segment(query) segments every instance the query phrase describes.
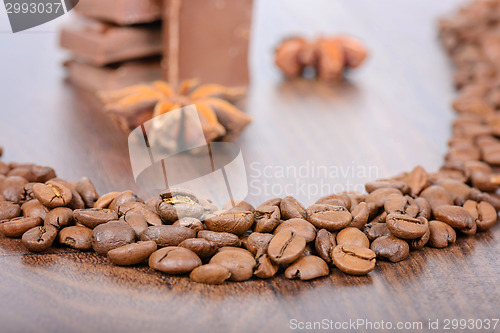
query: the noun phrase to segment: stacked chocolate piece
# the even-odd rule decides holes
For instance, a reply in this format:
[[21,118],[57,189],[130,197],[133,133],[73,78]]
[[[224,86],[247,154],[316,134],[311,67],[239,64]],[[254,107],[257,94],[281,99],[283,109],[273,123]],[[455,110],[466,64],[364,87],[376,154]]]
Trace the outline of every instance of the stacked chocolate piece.
[[90,91],[117,89],[142,82],[156,80],[161,78],[162,33],[161,28],[161,0],[81,0],[75,8],[78,16],[69,26],[62,29],[60,42],[62,47],[70,51],[73,59],[66,62],[69,80],[76,85]]

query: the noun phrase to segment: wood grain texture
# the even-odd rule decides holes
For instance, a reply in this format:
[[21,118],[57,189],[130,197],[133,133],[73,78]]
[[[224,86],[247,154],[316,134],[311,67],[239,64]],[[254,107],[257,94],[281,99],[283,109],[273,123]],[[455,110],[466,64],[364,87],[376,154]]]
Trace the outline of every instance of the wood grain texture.
[[[248,98],[247,111],[255,120],[238,140],[246,161],[250,184],[249,201],[255,204],[271,197],[293,194],[307,205],[321,195],[320,191],[303,191],[301,186],[314,184],[342,190],[355,188],[369,179],[391,176],[420,164],[430,170],[436,170],[442,162],[453,114],[449,106],[454,94],[451,82],[451,68],[436,38],[436,18],[455,9],[462,2],[449,0],[427,2],[387,0],[317,1],[282,0],[257,2],[252,53],[252,84]],[[494,229],[471,238],[460,238],[456,244],[444,250],[428,249],[412,253],[410,259],[397,264],[381,262],[368,277],[352,277],[333,269],[330,276],[309,282],[290,281],[282,277],[212,286],[191,283],[188,278],[170,277],[145,267],[129,268],[116,267],[99,255],[58,248],[39,255],[27,253],[18,240],[0,238],[0,332],[46,331],[55,332],[169,331],[268,332],[290,331],[290,319],[302,321],[365,319],[373,321],[423,321],[448,318],[498,318],[500,303],[499,225]],[[128,158],[126,137],[101,112],[93,97],[73,89],[63,81],[64,73],[60,65],[63,56],[56,47],[57,33],[25,34],[0,34],[1,98],[0,144],[4,147],[6,161],[33,161],[54,167],[62,178],[75,180],[84,175],[92,179],[101,193],[132,188],[147,198],[151,194],[135,187]],[[371,50],[371,56],[364,66],[348,74],[350,79],[338,87],[305,80],[285,82],[272,63],[272,50],[281,39],[294,34],[309,35],[345,32],[361,38]],[[308,174],[297,177],[277,174],[283,167],[312,169],[316,166],[335,166],[340,170],[376,167],[374,173],[366,175],[339,174],[326,177]],[[267,193],[259,193],[255,188],[274,185]]]

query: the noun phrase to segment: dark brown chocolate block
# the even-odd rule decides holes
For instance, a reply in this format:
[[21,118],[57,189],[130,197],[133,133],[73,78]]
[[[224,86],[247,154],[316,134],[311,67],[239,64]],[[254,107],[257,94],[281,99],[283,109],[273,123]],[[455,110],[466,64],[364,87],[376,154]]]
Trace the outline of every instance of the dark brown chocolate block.
[[88,17],[121,25],[128,25],[142,23],[148,23],[161,19],[161,0],[80,0],[75,9],[79,14]]
[[160,80],[162,76],[160,65],[160,57],[153,59],[132,61],[126,62],[111,66],[100,67],[88,64],[83,62],[72,60],[65,63],[68,71],[68,80],[75,85],[89,91],[94,92],[102,90],[112,90],[124,88],[129,86],[151,81]]
[[249,80],[248,59],[248,50],[250,35],[253,0],[165,0],[163,12],[164,28],[164,55],[165,59],[162,64],[166,80],[174,84],[184,79],[198,78],[203,82],[217,83],[232,86],[247,85]]
[[100,66],[123,61],[158,55],[162,54],[162,42],[160,25],[158,24],[124,27],[88,20],[80,20],[69,27],[63,28],[61,32],[60,42],[62,47],[72,52],[76,57],[84,60],[89,63]]

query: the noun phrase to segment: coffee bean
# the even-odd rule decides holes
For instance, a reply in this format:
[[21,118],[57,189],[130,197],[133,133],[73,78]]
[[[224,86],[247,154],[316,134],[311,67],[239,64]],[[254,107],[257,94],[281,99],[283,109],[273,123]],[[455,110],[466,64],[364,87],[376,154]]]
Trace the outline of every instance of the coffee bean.
[[368,193],[371,193],[379,189],[391,188],[396,189],[402,193],[408,193],[409,191],[409,187],[404,181],[390,180],[379,180],[377,181],[369,182],[365,184],[365,188]]
[[305,238],[299,235],[291,229],[286,229],[277,233],[273,238],[269,244],[268,253],[272,261],[280,265],[284,265],[289,264],[293,262],[298,259],[303,252],[306,246],[306,242]]
[[477,225],[477,229],[480,231],[485,231],[492,227],[496,222],[498,217],[497,213],[495,209],[492,205],[487,202],[483,201],[479,204],[475,201],[469,200],[464,203],[463,208],[467,210]]
[[285,271],[285,276],[289,279],[293,279],[298,278],[301,280],[309,280],[328,275],[329,273],[329,268],[327,264],[324,260],[319,257],[312,255],[308,255],[303,257],[302,257],[288,267]]
[[84,202],[86,207],[89,208],[93,208],[96,201],[98,200],[99,196],[92,182],[89,178],[85,177],[83,177],[77,182],[76,186],[76,190],[80,195]]
[[286,220],[294,218],[298,218],[307,219],[307,213],[305,207],[301,204],[293,197],[289,196],[283,198],[280,204],[280,210],[282,219]]
[[186,248],[174,246],[170,246],[159,249],[150,255],[149,259],[149,266],[154,269],[169,274],[185,274],[190,272],[197,267],[202,265],[200,258],[192,251]]
[[421,237],[409,240],[407,240],[409,246],[411,250],[418,250],[423,248],[427,243],[430,237],[430,230],[428,226],[428,221],[427,219],[423,219],[424,222],[427,226],[427,230],[424,235],[421,236]]
[[418,206],[419,207],[419,211],[418,216],[423,217],[428,220],[431,218],[431,207],[427,200],[426,199],[421,197],[417,197],[416,199],[415,197],[415,202]]
[[373,220],[369,223],[385,223],[386,221],[387,215],[388,215],[386,211],[383,211],[383,212],[373,218]]
[[113,249],[107,252],[108,257],[115,265],[124,266],[135,265],[140,263],[149,258],[150,255],[157,250],[157,244],[153,241],[141,241],[125,245]]
[[24,191],[22,196],[21,201],[25,201],[36,200],[33,193],[33,187],[36,183],[31,182],[24,185]]
[[216,252],[218,248],[217,244],[211,241],[204,238],[190,238],[181,242],[178,246],[186,248],[192,251],[198,255],[202,259],[207,259],[213,256]]
[[229,280],[234,281],[242,281],[250,279],[252,277],[254,268],[256,266],[256,262],[253,256],[250,252],[246,250],[241,248],[229,247],[222,247],[211,259],[209,264],[217,264],[226,267],[230,271],[231,275]]
[[251,227],[254,222],[254,214],[249,211],[239,211],[235,212],[229,211],[223,211],[207,216],[205,219],[205,224],[209,230],[220,232],[227,232],[235,234],[240,235],[247,231]]
[[269,233],[273,232],[276,227],[280,224],[281,215],[280,212],[279,207],[275,206],[264,206],[260,205],[256,210],[254,214],[255,225],[254,230],[260,233]]
[[78,250],[85,251],[92,249],[92,230],[86,227],[80,226],[70,226],[64,228],[60,230],[58,237],[58,243],[62,244]]
[[110,203],[108,208],[118,213],[119,209],[119,207],[123,204],[131,202],[139,202],[143,203],[143,200],[136,194],[132,191],[128,190],[130,191],[126,191],[122,192],[115,197]]
[[370,249],[376,254],[378,258],[388,260],[392,262],[398,262],[408,258],[410,251],[409,246],[407,242],[391,235],[379,237],[372,242]]
[[118,216],[123,216],[131,212],[134,212],[142,215],[146,221],[148,225],[163,225],[161,218],[156,214],[156,211],[152,211],[146,204],[139,202],[135,202],[127,202],[120,205],[118,209]]
[[191,229],[197,232],[203,230],[203,223],[199,220],[195,218],[189,217],[184,217],[175,222],[173,225],[186,227]]
[[473,228],[475,223],[470,215],[467,210],[462,207],[450,205],[442,205],[432,210],[433,214],[437,221],[438,220],[444,222],[448,224],[452,227],[456,229],[463,229],[465,230]]
[[22,236],[22,242],[25,247],[29,250],[33,252],[40,252],[48,249],[56,238],[58,231],[56,228],[51,225],[47,225],[45,226],[39,226],[32,228],[25,232]]
[[427,172],[423,167],[419,166],[417,166],[409,173],[406,182],[410,188],[410,192],[411,196],[415,197],[419,195],[419,194],[428,184],[428,182],[429,176]]
[[94,208],[108,208],[110,204],[120,193],[121,192],[110,192],[100,197],[95,203],[93,207]]
[[366,199],[366,203],[369,205],[371,202],[375,207],[380,208],[378,207],[383,207],[387,198],[392,194],[397,194],[402,195],[402,192],[396,188],[392,188],[388,187],[384,188],[376,189],[368,195]]
[[349,210],[351,208],[352,204],[350,196],[346,193],[342,193],[338,194],[328,195],[317,200],[315,204],[327,204],[335,206],[342,206]]
[[21,205],[22,213],[23,211],[23,216],[30,217],[40,217],[44,221],[49,211],[48,208],[43,205],[36,199],[25,202]]
[[67,188],[67,187],[53,181],[49,181],[44,184],[38,183],[33,186],[33,193],[36,198],[45,206],[49,208],[54,208],[62,206],[65,206],[71,202],[72,197],[71,190]]
[[130,226],[131,226],[134,231],[135,235],[135,239],[139,241],[140,237],[144,230],[148,228],[148,224],[146,220],[142,215],[138,213],[133,211],[129,211],[119,219],[122,220]]
[[393,235],[399,238],[406,239],[414,239],[418,238],[422,236],[427,232],[428,228],[427,220],[421,217],[415,218],[410,217],[402,214],[390,214],[387,216],[386,223],[388,228]]
[[391,234],[388,228],[386,223],[370,223],[365,225],[364,232],[370,241],[373,241],[379,237],[386,236]]
[[420,196],[426,199],[430,205],[433,210],[438,207],[444,205],[453,205],[453,199],[447,190],[441,186],[437,185],[432,185],[427,188],[421,192]]
[[325,262],[329,264],[332,262],[331,257],[332,252],[336,245],[335,236],[329,232],[325,229],[322,229],[317,232],[315,243],[315,249],[317,253]]
[[135,234],[133,229],[129,225],[124,222],[116,221],[111,221],[99,225],[94,228],[92,234],[92,247],[96,253],[106,256],[108,251],[130,243],[134,242],[135,238]]
[[55,227],[55,228],[59,230],[66,227],[71,225],[73,222],[73,212],[70,208],[64,207],[57,207],[48,212],[44,220],[44,225],[51,225]]
[[21,214],[21,206],[18,204],[13,202],[7,201],[2,201],[4,202],[0,202],[0,221],[3,220],[11,219],[17,217]]
[[281,203],[282,199],[280,198],[272,198],[274,199],[270,199],[262,203],[259,207],[264,206],[275,206],[279,207]]
[[299,218],[294,218],[282,222],[274,231],[274,235],[275,235],[284,230],[292,230],[295,234],[303,237],[307,241],[305,242],[310,242],[314,240],[316,236],[316,229],[314,225],[307,221],[303,219]]
[[363,232],[356,228],[350,228],[346,228],[342,230],[337,234],[336,239],[336,245],[342,245],[351,244],[356,246],[370,248],[370,243],[367,237]]
[[174,190],[163,192],[160,196],[162,200],[157,202],[156,211],[160,217],[168,223],[172,223],[184,217],[192,217],[200,219],[204,213],[204,209],[195,195],[187,191],[181,191]]
[[113,210],[109,209],[91,208],[86,209],[78,209],[73,211],[73,217],[75,221],[89,228],[93,229],[99,225],[104,223],[118,219],[118,215]]
[[245,201],[241,201],[235,202],[230,201],[223,205],[222,211],[223,210],[230,210],[234,212],[239,211],[246,211],[255,212],[255,208],[252,205]]
[[363,229],[365,225],[368,221],[370,213],[368,206],[365,202],[361,202],[355,206],[351,213],[352,217],[352,220],[348,226],[349,227],[354,227],[363,230]]
[[218,247],[233,246],[237,247],[241,246],[241,241],[238,236],[234,234],[225,232],[218,232],[207,230],[202,230],[198,232],[198,237],[206,239],[216,244]]
[[437,248],[444,248],[448,246],[456,241],[456,233],[454,229],[449,225],[443,222],[434,220],[429,222],[430,234],[429,242],[428,240],[427,246]]
[[465,201],[469,199],[470,197],[471,188],[468,185],[456,180],[450,179],[444,179],[438,182],[439,185],[446,189],[451,196],[455,205],[463,205]]
[[16,238],[20,237],[28,230],[35,227],[43,224],[42,218],[38,217],[26,217],[22,216],[6,220],[0,221],[0,233],[1,233],[8,237]]
[[408,196],[404,196],[397,194],[391,194],[387,199],[384,204],[384,209],[387,214],[391,214],[393,213],[406,215],[410,217],[416,217],[419,212],[419,206],[412,197]]
[[71,197],[72,195],[71,201],[66,206],[72,209],[83,209],[85,208],[85,204],[79,193],[76,190],[76,184],[67,181],[59,178],[55,178],[51,180],[52,182],[57,183],[67,188],[71,191]]
[[15,168],[9,171],[8,176],[20,176],[26,179],[30,182],[45,182],[56,177],[56,174],[53,168],[35,165],[23,165]]
[[274,236],[273,235],[273,234],[266,233],[252,232],[248,237],[246,247],[251,253],[255,255],[260,251],[260,253],[266,253],[270,242]]
[[307,210],[308,221],[312,223],[315,227],[327,229],[329,231],[334,231],[339,230],[349,225],[352,220],[352,216],[348,209],[342,206],[334,206],[326,204],[315,204],[308,207]]
[[207,264],[195,268],[190,274],[190,279],[195,282],[207,284],[211,284],[215,285],[224,283],[226,280],[230,278],[231,274],[229,270],[225,267],[221,265],[215,264]]
[[254,275],[260,278],[265,279],[273,277],[278,272],[279,268],[278,264],[272,262],[268,254],[267,253],[263,253],[256,258],[257,262],[257,264],[254,271]]
[[363,275],[367,274],[375,268],[376,260],[376,254],[370,249],[349,244],[345,245],[337,245],[332,252],[332,260],[336,267],[345,273],[353,275]]
[[5,199],[5,200],[17,203],[21,203],[20,202],[24,195],[24,186],[29,182],[25,178],[18,176],[9,176],[11,177],[6,177],[2,183],[2,187],[0,189],[0,193]]
[[196,233],[194,230],[180,226],[166,225],[159,226],[151,226],[144,230],[140,237],[141,241],[154,240],[159,247],[172,246],[176,246],[186,239],[196,237]]

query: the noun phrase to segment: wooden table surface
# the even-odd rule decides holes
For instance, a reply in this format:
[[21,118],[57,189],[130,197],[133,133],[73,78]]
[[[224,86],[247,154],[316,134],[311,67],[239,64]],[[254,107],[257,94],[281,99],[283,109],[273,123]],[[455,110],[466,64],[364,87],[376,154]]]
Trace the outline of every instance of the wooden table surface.
[[[451,83],[452,69],[437,39],[436,19],[458,7],[462,1],[379,0],[316,1],[282,0],[278,1],[257,1],[251,58],[253,79],[248,99],[247,111],[255,120],[237,141],[245,157],[250,185],[249,201],[256,204],[268,198],[293,194],[307,206],[324,193],[314,188],[358,189],[366,180],[391,176],[420,164],[431,171],[438,168],[445,152],[453,114],[449,105],[455,93]],[[0,238],[0,332],[124,332],[135,331],[188,332],[279,332],[291,330],[291,321],[319,321],[324,319],[342,322],[361,319],[370,321],[423,322],[425,332],[429,320],[440,320],[440,331],[445,319],[474,319],[499,318],[500,306],[500,228],[498,224],[493,230],[468,238],[460,238],[456,244],[444,250],[428,249],[412,253],[410,259],[397,264],[380,262],[370,276],[354,277],[333,269],[330,276],[309,282],[290,281],[282,277],[213,286],[196,284],[183,277],[170,277],[145,267],[125,268],[113,266],[102,256],[58,248],[42,254],[28,254],[18,240]],[[14,35],[6,32],[0,34],[0,95],[1,99],[0,142],[5,152],[3,160],[29,162],[53,166],[61,177],[74,181],[85,174],[93,180],[100,193],[133,188],[146,197],[146,192],[135,187],[129,160],[126,139],[101,112],[95,101],[65,83],[61,62],[65,56],[57,47],[56,29],[34,31]],[[363,67],[348,74],[349,80],[340,86],[330,86],[311,81],[284,82],[272,62],[272,48],[284,37],[295,34],[314,36],[323,33],[349,33],[362,39],[372,53]],[[312,173],[321,166],[333,167],[340,174],[326,177]],[[284,167],[309,170],[299,176],[280,174]]]

